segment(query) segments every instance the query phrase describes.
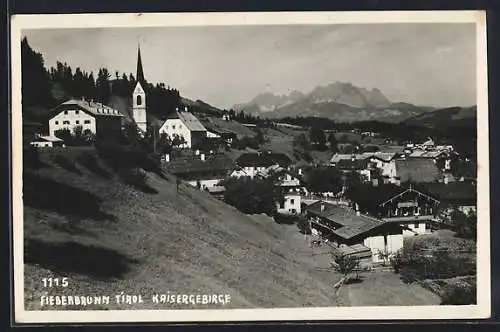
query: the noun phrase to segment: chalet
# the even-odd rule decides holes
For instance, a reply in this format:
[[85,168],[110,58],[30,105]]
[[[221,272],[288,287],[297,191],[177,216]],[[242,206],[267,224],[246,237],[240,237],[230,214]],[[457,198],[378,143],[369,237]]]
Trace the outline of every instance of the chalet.
[[33,141],[29,144],[35,147],[42,148],[46,148],[46,147],[50,148],[55,147],[65,147],[64,140],[54,136],[39,136],[33,140]]
[[233,172],[231,176],[237,177],[246,176],[253,178],[258,175],[259,172],[264,172],[269,166],[277,165],[282,167],[287,168],[292,162],[290,158],[284,154],[280,153],[275,153],[268,151],[264,152],[248,153],[243,153],[240,157],[236,159],[236,163],[239,168]]
[[371,262],[379,262],[383,260],[379,253],[385,253],[392,254],[403,247],[403,239],[402,230],[398,223],[375,218],[364,215],[357,211],[341,206],[328,203],[322,200],[307,207],[305,212],[311,226],[311,230],[315,230],[321,237],[326,239],[335,246],[338,247],[351,254],[366,252],[371,252]]
[[56,136],[55,131],[62,129],[67,129],[73,132],[74,128],[81,126],[82,132],[89,130],[93,133],[99,135],[116,135],[120,133],[122,123],[123,115],[117,110],[97,102],[85,100],[70,99],[52,109],[49,114],[49,136]]
[[476,212],[477,202],[477,188],[475,183],[471,181],[456,181],[458,182],[440,183],[427,183],[422,185],[425,190],[432,196],[439,200],[443,209],[448,212],[454,209],[457,209],[462,212],[467,214]]
[[209,191],[211,188],[218,187],[221,181],[225,179],[233,170],[235,166],[232,160],[223,154],[208,154],[201,153],[197,155],[179,157],[171,160],[169,155],[165,155],[162,165],[163,169],[187,182],[191,185],[200,189]]
[[159,130],[159,134],[167,134],[171,139],[178,138],[183,139],[184,143],[179,146],[183,148],[194,148],[202,146],[207,136],[207,130],[195,116],[188,111],[187,106],[183,112],[178,110],[167,118]]
[[351,201],[359,206],[361,211],[368,213],[378,218],[388,221],[398,222],[403,229],[403,236],[410,236],[428,233],[439,211],[440,201],[424,190],[411,185],[402,187],[392,184],[387,184],[374,187],[367,185],[350,187],[346,194]]

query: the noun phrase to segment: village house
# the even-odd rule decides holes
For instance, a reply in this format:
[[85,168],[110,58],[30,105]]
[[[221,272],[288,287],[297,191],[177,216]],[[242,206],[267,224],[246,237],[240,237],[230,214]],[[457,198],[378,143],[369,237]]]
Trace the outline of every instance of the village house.
[[162,162],[162,168],[166,171],[182,179],[192,186],[207,191],[217,191],[214,189],[220,190],[220,184],[231,172],[235,166],[234,162],[229,158],[223,154],[206,154],[197,150],[193,155],[187,156],[183,156],[172,159],[169,154],[164,155]]
[[178,146],[184,148],[197,148],[203,146],[204,143],[207,137],[207,130],[195,116],[187,110],[186,106],[183,112],[178,110],[167,118],[159,130],[159,134],[167,134],[172,140],[177,137],[184,140],[184,142]]
[[305,212],[310,224],[312,232],[318,234],[321,238],[326,239],[335,247],[337,247],[346,254],[353,255],[363,256],[363,253],[368,253],[368,257],[371,263],[376,263],[384,261],[383,254],[393,254],[403,247],[403,233],[401,228],[397,222],[387,221],[361,214],[360,212],[342,206],[329,203],[323,201],[319,201],[307,207]]
[[54,136],[38,136],[29,144],[31,145],[38,148],[46,148],[61,147],[65,147],[64,140]]
[[287,169],[291,164],[292,162],[290,158],[284,154],[280,153],[274,153],[270,151],[265,151],[267,152],[244,153],[236,159],[236,163],[238,167],[230,176],[237,177],[248,177],[253,178],[271,166],[277,165]]
[[352,202],[358,205],[360,210],[383,220],[397,222],[403,229],[403,237],[429,233],[439,211],[440,201],[431,195],[426,191],[419,188],[417,189],[412,185],[400,187],[393,184],[385,184],[387,185],[373,186],[366,185],[358,187],[351,187],[347,194]]
[[296,173],[293,171],[286,169],[284,169],[278,166],[278,169],[274,168],[274,171],[276,175],[275,186],[279,187],[283,195],[284,199],[282,202],[277,203],[277,212],[281,214],[300,214],[302,211],[302,197],[305,193],[305,189],[302,184],[300,174]]
[[232,144],[234,139],[237,138],[237,134],[232,131],[222,128],[213,123],[209,122],[204,124],[205,129],[206,127],[207,133],[207,138],[210,139],[218,139],[224,141],[227,145],[231,145]]
[[94,134],[100,135],[116,135],[120,133],[121,129],[123,115],[117,110],[97,102],[90,100],[84,100],[70,99],[52,109],[49,114],[49,136],[55,136],[56,131],[63,129],[67,129],[73,132],[76,127],[80,126],[83,132],[88,130]]
[[389,183],[402,184],[408,182],[418,183],[435,182],[440,178],[441,173],[433,160],[424,158],[399,158],[395,160],[395,176],[389,179]]

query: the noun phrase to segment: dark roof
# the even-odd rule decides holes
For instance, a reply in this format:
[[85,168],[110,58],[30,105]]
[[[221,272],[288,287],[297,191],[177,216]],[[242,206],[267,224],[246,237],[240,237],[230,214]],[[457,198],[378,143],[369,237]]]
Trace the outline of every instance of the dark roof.
[[476,201],[477,197],[477,189],[476,185],[472,182],[451,182],[447,184],[443,183],[430,183],[422,184],[423,188],[431,195],[444,202],[463,201]]
[[211,132],[218,134],[222,136],[236,136],[236,133],[230,130],[225,129],[218,126],[214,123],[208,122],[204,122],[203,124],[206,129]]
[[340,159],[335,165],[336,168],[343,170],[359,170],[366,169],[368,166],[368,160],[366,159],[353,159],[355,160],[349,159]]
[[57,106],[50,111],[50,116],[51,118],[55,116],[61,112],[69,108],[77,107],[81,110],[93,116],[123,117],[123,115],[117,110],[111,107],[98,102],[83,100],[71,99]]
[[142,85],[144,85],[145,81],[143,70],[142,62],[141,57],[140,46],[138,46],[137,66],[136,75],[136,80]]
[[[345,239],[349,239],[367,232],[383,225],[389,224],[387,222],[361,214],[357,215],[355,211],[347,208],[320,201],[312,204],[306,208],[306,211],[317,216],[327,219],[342,226],[331,232]],[[321,212],[321,207],[324,203],[324,210]]]
[[257,153],[243,153],[235,162],[241,167],[268,167],[277,164],[281,166],[287,166],[292,163],[291,159],[286,155],[282,153],[264,152]]
[[186,175],[193,175],[210,172],[216,173],[229,171],[235,168],[234,162],[229,158],[223,154],[216,154],[212,155],[205,155],[205,160],[201,160],[201,156],[196,156],[180,157],[166,163],[164,167],[166,171],[179,176]]
[[400,179],[401,182],[411,181],[416,182],[433,182],[437,180],[440,174],[439,170],[435,164],[433,160],[429,159],[419,158],[408,158],[406,159],[398,159],[395,161],[396,165],[396,174]]

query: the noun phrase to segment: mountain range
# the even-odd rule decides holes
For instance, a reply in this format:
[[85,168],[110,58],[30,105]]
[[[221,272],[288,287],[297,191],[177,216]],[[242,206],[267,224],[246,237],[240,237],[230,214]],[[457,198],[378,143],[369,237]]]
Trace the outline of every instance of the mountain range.
[[275,95],[271,93],[259,94],[249,102],[235,105],[233,109],[250,114],[268,118],[277,118],[303,116],[325,117],[340,122],[349,122],[375,120],[387,122],[400,122],[409,118],[434,110],[432,107],[417,106],[409,103],[399,102],[393,103],[377,88],[369,89],[361,88],[349,83],[339,81],[325,86],[318,86],[308,93],[294,91],[284,95]]

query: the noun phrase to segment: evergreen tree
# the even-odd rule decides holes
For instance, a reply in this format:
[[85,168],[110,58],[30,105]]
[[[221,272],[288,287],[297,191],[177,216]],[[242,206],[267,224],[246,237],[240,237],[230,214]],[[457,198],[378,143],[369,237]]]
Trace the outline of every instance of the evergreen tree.
[[51,90],[50,74],[45,70],[43,56],[39,53],[35,52],[29,45],[26,36],[21,43],[22,82],[22,102],[23,108],[33,106],[41,106],[47,108],[54,106],[54,101]]

